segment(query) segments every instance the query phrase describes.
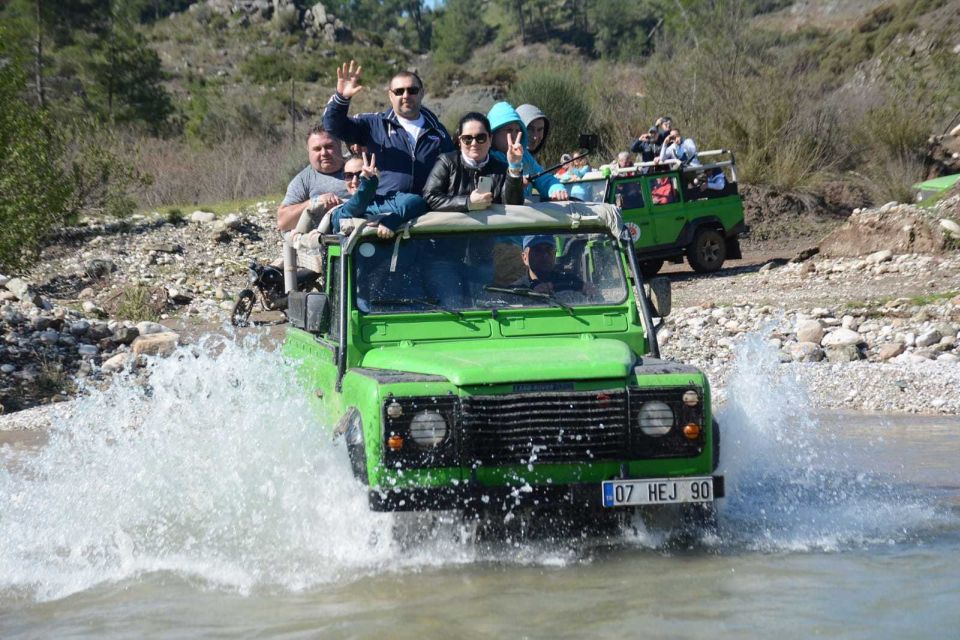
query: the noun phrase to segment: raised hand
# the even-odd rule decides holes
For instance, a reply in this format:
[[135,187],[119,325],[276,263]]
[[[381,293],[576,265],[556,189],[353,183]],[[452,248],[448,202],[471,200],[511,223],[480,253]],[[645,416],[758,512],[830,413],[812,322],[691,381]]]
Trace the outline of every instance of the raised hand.
[[360,82],[362,67],[351,60],[349,64],[343,63],[342,67],[337,67],[337,92],[345,98],[350,99],[362,90],[362,86]]
[[509,163],[517,164],[522,163],[523,156],[522,133],[518,132],[516,135],[516,140],[512,139],[509,133],[507,135],[507,140],[508,144],[506,153],[507,159]]
[[370,179],[380,174],[376,166],[376,161],[375,154],[371,153],[368,158],[367,152],[362,152],[362,159],[363,163],[361,173],[365,178]]

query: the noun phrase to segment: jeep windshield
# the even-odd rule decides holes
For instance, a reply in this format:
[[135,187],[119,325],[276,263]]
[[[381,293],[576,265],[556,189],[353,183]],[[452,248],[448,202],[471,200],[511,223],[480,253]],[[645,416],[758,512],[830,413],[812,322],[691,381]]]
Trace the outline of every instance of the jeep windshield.
[[534,235],[500,234],[448,234],[388,240],[363,239],[352,252],[356,273],[356,303],[361,312],[374,314],[431,311],[459,316],[462,310],[486,310],[534,307],[559,307],[570,313],[573,307],[623,304],[627,297],[627,286],[617,241],[606,233],[578,233],[562,231]]

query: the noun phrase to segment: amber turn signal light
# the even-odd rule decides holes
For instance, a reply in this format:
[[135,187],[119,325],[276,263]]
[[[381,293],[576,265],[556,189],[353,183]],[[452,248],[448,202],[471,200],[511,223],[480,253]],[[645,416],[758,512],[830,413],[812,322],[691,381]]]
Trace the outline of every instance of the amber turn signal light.
[[402,437],[394,434],[388,437],[387,441],[387,445],[389,449],[396,451],[401,449],[404,445],[404,441]]
[[691,440],[697,439],[700,435],[701,430],[699,425],[694,423],[690,423],[683,427],[683,433],[685,437]]

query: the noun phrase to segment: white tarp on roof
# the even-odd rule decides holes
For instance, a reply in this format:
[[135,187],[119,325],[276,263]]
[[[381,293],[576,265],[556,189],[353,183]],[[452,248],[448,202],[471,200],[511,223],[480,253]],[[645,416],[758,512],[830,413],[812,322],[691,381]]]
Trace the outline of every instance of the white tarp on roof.
[[[623,224],[618,207],[608,204],[573,202],[546,202],[527,205],[492,205],[485,210],[466,213],[456,212],[430,212],[416,219],[409,229],[412,234],[465,231],[528,229],[608,229],[618,238]],[[341,221],[341,232],[348,233],[362,220]],[[370,225],[363,234],[373,233],[375,225]]]

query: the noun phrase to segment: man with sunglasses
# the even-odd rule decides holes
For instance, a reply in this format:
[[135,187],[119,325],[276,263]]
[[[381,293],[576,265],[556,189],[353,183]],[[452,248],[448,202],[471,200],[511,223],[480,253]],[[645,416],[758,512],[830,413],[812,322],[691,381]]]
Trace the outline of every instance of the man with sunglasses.
[[385,196],[399,192],[420,194],[439,154],[455,150],[447,131],[435,114],[422,106],[423,84],[417,73],[402,71],[391,79],[387,93],[391,106],[387,111],[348,116],[350,100],[363,89],[360,80],[362,67],[352,61],[337,69],[337,90],[328,103],[323,116],[323,126],[348,143],[365,147],[368,153],[376,154],[380,172],[378,195]]

